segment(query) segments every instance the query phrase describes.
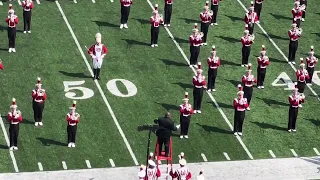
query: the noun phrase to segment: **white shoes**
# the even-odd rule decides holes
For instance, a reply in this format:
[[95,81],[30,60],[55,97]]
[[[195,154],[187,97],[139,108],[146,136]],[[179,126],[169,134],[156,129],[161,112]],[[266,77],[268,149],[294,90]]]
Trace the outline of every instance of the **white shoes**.
[[41,122],[38,123],[40,124],[38,125],[43,126],[43,123]]
[[185,135],[184,138],[188,139],[188,135]]
[[298,107],[302,108],[302,104],[299,104]]
[[158,47],[158,45],[156,44],[153,45],[156,47]]
[[26,31],[23,31],[24,34],[26,34]]
[[167,24],[168,27],[170,27],[170,24]]
[[195,68],[199,67],[197,65],[193,65],[194,69]]
[[304,22],[305,20],[306,19],[302,18],[301,21]]
[[164,24],[164,27],[167,27],[167,24]]
[[211,92],[211,89],[209,89],[206,91]]
[[249,106],[246,110],[250,111],[251,110]]
[[183,139],[183,136],[181,134],[180,139]]
[[296,132],[296,129],[292,129],[292,132]]
[[290,129],[287,131],[291,133],[293,131]]
[[217,23],[212,23],[216,26],[219,24]]
[[216,90],[214,89],[212,89],[212,92],[216,92]]
[[204,46],[207,46],[207,43],[203,43]]
[[17,150],[19,149],[15,146],[13,146],[14,151],[15,150]]
[[11,53],[12,52],[12,48],[9,48],[8,52]]
[[236,133],[240,136],[242,136],[242,132],[240,132]]
[[210,25],[213,26],[215,24],[211,23]]
[[127,23],[126,25],[125,23],[123,27],[126,29],[128,29]]
[[246,66],[242,64],[241,67],[242,67]]
[[12,147],[9,148],[10,151],[13,151],[14,149],[13,145]]
[[120,27],[120,29],[123,29],[124,25],[125,24],[121,24]]
[[31,32],[29,29],[28,33],[30,34]]
[[153,45],[152,43],[151,47],[155,47],[154,43]]
[[261,89],[261,86],[259,86],[256,88]]
[[35,122],[35,126],[39,126],[39,122]]
[[12,48],[12,52],[16,53],[14,52],[16,52],[15,48]]
[[72,143],[68,143],[68,144],[69,149],[72,145]]
[[237,132],[232,133],[236,136],[238,135]]
[[264,86],[261,86],[261,89],[264,89]]
[[197,113],[201,114],[201,112],[202,111],[198,110]]
[[75,147],[75,143],[69,143],[68,146],[69,148],[72,147],[74,148]]

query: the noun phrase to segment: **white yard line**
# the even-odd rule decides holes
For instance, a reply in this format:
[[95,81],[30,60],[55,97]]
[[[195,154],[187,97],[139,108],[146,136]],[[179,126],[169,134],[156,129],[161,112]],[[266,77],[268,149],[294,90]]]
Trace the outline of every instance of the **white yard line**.
[[320,155],[319,151],[315,148],[313,148],[313,149],[318,156]]
[[36,0],[37,4],[40,4],[40,0]]
[[[0,115],[0,123],[4,136],[5,139],[8,147],[8,151],[9,149],[10,143],[6,129],[2,118],[1,117],[1,113]],[[15,157],[13,151],[9,151],[10,156],[12,160],[13,165],[15,170],[15,172],[19,172],[19,171]]]
[[87,166],[90,170],[92,168],[89,160],[85,160]]
[[[278,46],[271,38],[268,34],[260,24],[256,24],[266,36],[273,45],[283,57],[288,63],[288,58],[286,56]],[[311,87],[312,86],[307,85],[307,86],[313,94],[317,97],[318,101],[320,101],[320,97],[317,94]],[[247,13],[248,11],[247,9],[240,0],[237,0],[238,2]],[[290,64],[290,65],[295,72],[297,71],[297,70],[293,64]],[[289,39],[288,40],[289,42]]]
[[269,150],[269,152],[272,157],[272,158],[276,158],[276,157],[272,150]]
[[18,0],[18,4],[21,5],[22,5],[21,1],[19,0]]
[[0,6],[3,6],[3,2],[1,0],[0,2]]
[[109,159],[109,161],[112,167],[115,167],[115,164],[113,160],[111,159]]
[[92,0],[92,3],[96,3],[95,0]]
[[77,3],[77,0],[73,0],[74,3]]
[[[121,127],[120,126],[118,121],[107,99],[98,81],[96,80],[94,81],[102,97],[102,98],[106,105],[117,128],[124,141],[127,148],[135,164],[135,165],[139,165],[139,164],[135,155]],[[55,1],[58,8],[69,30],[82,57],[92,77],[93,77],[93,72],[89,63],[80,45],[78,40],[73,31],[73,30],[68,21],[58,1]]]
[[39,162],[38,161],[38,166],[40,171],[43,171],[43,167],[41,163]]
[[298,157],[297,153],[293,150],[295,149],[290,149],[294,157]]
[[62,165],[64,170],[67,170],[67,166],[65,161],[62,161]]
[[[233,131],[233,127],[232,125],[219,105],[213,96],[208,91],[207,93],[212,101],[215,105],[222,116],[227,124],[228,124],[229,128]],[[163,28],[167,31],[167,32],[174,43],[187,63],[190,64],[190,63],[186,55],[178,43],[177,43],[169,29],[166,27]],[[251,160],[253,157],[248,149],[239,136],[236,136],[237,139]],[[150,0],[147,0],[148,3],[153,10],[153,6]],[[192,66],[191,68],[196,76],[196,71]]]
[[227,160],[231,160],[227,153],[225,152],[223,152],[223,153]]
[[201,153],[201,155],[204,161],[207,162],[208,161],[205,155],[206,154]]

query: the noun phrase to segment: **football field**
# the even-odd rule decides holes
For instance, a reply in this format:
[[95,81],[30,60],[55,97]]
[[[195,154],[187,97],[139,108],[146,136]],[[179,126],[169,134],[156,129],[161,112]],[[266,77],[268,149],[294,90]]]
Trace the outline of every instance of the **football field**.
[[[163,0],[136,0],[131,8],[128,25],[129,29],[119,29],[120,21],[120,1],[106,0],[68,0],[62,1],[46,0],[34,1],[35,7],[32,13],[32,34],[23,34],[22,9],[19,5],[20,0],[12,2],[20,21],[18,28],[16,44],[17,53],[7,53],[7,31],[4,19],[7,15],[9,1],[3,0],[0,9],[0,14],[3,20],[0,26],[0,56],[5,67],[0,73],[0,112],[2,119],[0,138],[0,172],[51,171],[55,170],[134,166],[145,162],[148,135],[147,131],[137,132],[138,125],[153,124],[153,120],[167,111],[172,112],[174,122],[179,125],[179,108],[185,92],[189,92],[192,105],[192,80],[195,70],[187,65],[190,57],[188,38],[196,22],[200,24],[199,14],[206,1],[178,0],[174,2],[171,28],[160,27],[158,48],[150,48],[150,18],[153,4],[159,3],[160,12],[163,13]],[[232,134],[234,110],[231,102],[236,97],[237,87],[247,68],[241,67],[241,43],[240,39],[243,34],[245,9],[250,6],[250,1],[238,0],[225,0],[219,4],[218,26],[210,26],[208,37],[208,46],[202,46],[199,58],[203,65],[205,76],[207,72],[206,58],[210,56],[211,46],[215,44],[221,63],[216,83],[216,93],[204,93],[202,105],[202,114],[193,115],[191,121],[189,139],[179,139],[178,135],[173,136],[174,163],[178,162],[180,152],[184,152],[188,162],[193,162],[262,159],[301,156],[307,157],[319,155],[319,121],[320,90],[319,67],[316,66],[313,85],[305,88],[306,101],[299,111],[296,133],[287,133],[288,110],[289,106],[288,97],[296,80],[295,71],[298,67],[300,57],[306,58],[311,45],[315,45],[315,56],[319,58],[318,43],[320,39],[319,24],[320,13],[315,0],[309,0],[306,19],[302,24],[303,31],[296,58],[297,65],[287,64],[288,46],[289,42],[287,32],[291,28],[292,20],[291,10],[294,1],[281,1],[271,0],[264,2],[260,24],[255,25],[255,42],[252,47],[249,61],[253,64],[253,72],[256,76],[257,58],[261,49],[261,45],[265,45],[271,62],[267,70],[265,89],[254,88],[250,111],[246,113],[243,136],[237,138]],[[23,116],[18,143],[19,151],[8,152],[8,130],[7,115],[13,97],[17,99],[17,105]],[[92,81],[91,59],[88,55],[86,47],[90,47],[95,41],[95,35],[99,31],[102,35],[102,41],[109,50],[102,68],[100,81]],[[43,86],[47,93],[43,122],[44,126],[40,128],[34,126],[31,92],[36,82],[37,77],[41,77]],[[77,100],[77,112],[82,116],[78,126],[76,148],[67,148],[66,115],[73,100]],[[155,136],[153,133],[150,150],[154,152]]]

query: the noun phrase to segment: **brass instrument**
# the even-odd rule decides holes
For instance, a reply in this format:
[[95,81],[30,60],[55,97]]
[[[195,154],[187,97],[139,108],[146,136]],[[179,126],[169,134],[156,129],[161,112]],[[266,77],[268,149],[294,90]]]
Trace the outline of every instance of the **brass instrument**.
[[76,112],[75,111],[72,115],[72,119],[74,120],[78,120],[80,118],[80,114]]
[[301,35],[303,31],[303,29],[301,28],[296,28],[294,31],[296,35],[301,36]]
[[250,41],[254,41],[255,37],[255,35],[253,34],[251,35],[249,35],[248,38]]
[[43,89],[39,89],[38,92],[38,96],[43,96],[45,92],[45,90]]
[[20,116],[21,116],[21,111],[20,110],[16,110],[15,112],[14,110],[13,116],[16,118]]
[[210,11],[207,11],[207,14],[210,18],[213,14],[213,11],[212,10],[208,10]]
[[305,4],[301,5],[300,4],[300,9],[301,11],[305,11],[306,9],[306,8]]

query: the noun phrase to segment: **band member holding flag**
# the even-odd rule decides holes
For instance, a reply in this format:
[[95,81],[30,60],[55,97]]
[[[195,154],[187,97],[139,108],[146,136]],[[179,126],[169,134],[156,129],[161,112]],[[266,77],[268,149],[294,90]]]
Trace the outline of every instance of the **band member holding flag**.
[[294,5],[296,6],[292,9],[293,21],[293,23],[296,23],[298,28],[300,27],[302,15],[303,15],[302,10],[301,6],[300,8],[300,3],[299,1],[295,1]]
[[210,26],[213,13],[211,10],[209,12],[209,1],[206,1],[206,5],[203,8],[203,12],[200,13],[201,25],[201,31],[203,34],[203,44],[201,44],[207,46],[207,37],[209,26]]
[[193,82],[194,90],[193,88],[194,106],[194,113],[201,113],[201,107],[203,96],[203,90],[207,88],[206,85],[206,83],[205,76],[202,75],[203,69],[202,71],[201,62],[198,62],[197,76],[193,76]]
[[163,22],[163,19],[161,14],[159,14],[158,9],[158,4],[155,4],[155,6],[153,12],[153,16],[150,17],[151,29],[151,47],[158,47],[158,42],[159,28],[160,24],[164,23]]
[[209,68],[208,69],[208,90],[206,91],[211,92],[211,91],[215,92],[216,91],[215,88],[215,83],[217,75],[218,68],[220,67],[220,59],[217,55],[216,57],[216,51],[215,46],[212,46],[211,56],[209,58],[208,56],[207,63]]
[[76,111],[76,101],[73,101],[73,103],[72,107],[69,108],[69,112],[66,117],[67,123],[68,123],[67,127],[68,139],[68,147],[75,147],[76,136],[77,128],[77,124],[79,123],[80,119],[80,113],[79,115]]
[[31,16],[32,12],[31,14],[33,7],[34,9],[34,2],[33,4],[32,0],[23,0],[22,3],[23,11],[24,27],[24,32],[22,33],[27,33],[25,32],[31,33],[31,27],[30,29],[31,23]]
[[264,0],[255,0],[254,7],[254,11],[256,12],[258,19],[257,23],[259,23],[261,11],[262,9],[262,5]]
[[245,24],[248,24],[248,28],[250,36],[251,35],[253,35],[254,28],[254,24],[258,22],[259,18],[258,20],[258,16],[256,12],[254,12],[254,5],[253,1],[251,1],[251,5],[249,9],[249,12],[245,14],[245,16],[244,20]]
[[192,177],[192,175],[189,169],[186,165],[187,163],[185,159],[181,159],[179,160],[180,168],[179,168],[174,171],[171,169],[170,173],[169,173],[172,178],[176,178],[182,180],[190,180]]
[[295,58],[298,47],[298,45],[299,37],[300,37],[302,33],[302,29],[298,28],[297,29],[297,24],[293,23],[295,24],[292,24],[292,30],[291,28],[288,32],[288,35],[290,40],[289,47],[289,54],[288,58],[289,62],[287,63],[295,64]]
[[16,52],[15,46],[16,38],[16,27],[19,22],[18,16],[15,15],[15,11],[12,8],[12,4],[9,4],[8,18],[7,16],[6,21],[6,22],[8,25],[8,31],[9,49],[8,53],[15,52]]
[[188,138],[188,134],[190,122],[191,116],[194,112],[192,108],[191,104],[188,103],[189,99],[188,96],[188,92],[185,92],[185,98],[183,100],[184,103],[179,106],[180,108],[180,139],[184,138]]
[[301,68],[296,71],[296,75],[298,84],[297,83],[298,92],[301,94],[305,93],[304,92],[305,87],[306,83],[310,78],[308,73],[306,69],[305,70],[305,65],[303,61],[303,58],[301,58],[300,57],[301,63],[299,67]]
[[44,89],[42,89],[42,86],[40,77],[38,77],[37,80],[36,88],[32,91],[32,100],[33,98],[32,105],[34,113],[35,126],[43,126],[42,118],[43,114],[44,107],[45,101],[47,97],[46,93]]
[[241,66],[244,67],[244,66],[248,66],[248,63],[251,50],[251,44],[255,43],[254,42],[254,36],[249,35],[249,31],[247,30],[244,31],[244,35],[241,39],[242,45],[242,62]]
[[123,27],[127,29],[128,28],[127,23],[130,12],[130,8],[133,3],[133,0],[120,0],[121,8],[121,20],[120,20],[121,22],[120,29],[124,28]]
[[239,135],[242,136],[242,130],[243,124],[245,117],[245,112],[248,107],[249,107],[248,104],[247,100],[244,96],[244,93],[242,89],[242,87],[239,83],[238,88],[239,90],[237,94],[237,99],[236,97],[233,101],[233,105],[235,110],[234,119],[234,134],[235,136]]
[[302,19],[301,19],[304,23],[305,19],[306,12],[307,6],[307,0],[300,0],[300,4],[302,9]]
[[166,28],[166,26],[170,27],[171,17],[172,12],[172,8],[173,0],[163,0],[165,1],[164,12],[165,12],[164,17],[164,25]]
[[219,5],[219,1],[221,2],[222,0],[211,0],[211,9],[213,13],[212,16],[211,25],[218,25],[217,20],[218,9]]
[[266,50],[264,45],[262,45],[262,49],[260,53],[260,55],[257,59],[258,64],[257,73],[257,88],[260,89],[264,89],[264,83],[266,72],[267,66],[269,66],[270,62],[268,56],[266,56]]
[[243,90],[244,92],[244,97],[247,99],[248,107],[245,109],[250,110],[250,104],[253,92],[253,83],[257,83],[257,82],[253,74],[252,73],[251,67],[251,63],[249,63],[247,73],[246,71],[246,75],[243,75],[242,80],[242,82],[244,86]]
[[88,50],[88,54],[92,57],[93,63],[93,73],[94,75],[93,80],[97,79],[100,80],[100,71],[103,61],[103,59],[108,52],[108,50],[106,46],[101,42],[102,40],[102,35],[99,33],[97,33],[95,37],[96,37],[96,44],[92,45]]
[[307,71],[309,75],[309,77],[311,78],[307,79],[307,83],[311,85],[314,72],[314,68],[318,61],[318,57],[317,59],[314,55],[314,46],[311,46],[311,52],[310,50],[309,55],[306,59],[307,65]]
[[197,66],[198,59],[200,52],[200,47],[202,43],[202,40],[203,34],[201,31],[199,34],[198,29],[197,23],[195,23],[192,35],[189,36],[190,50],[190,67],[192,67],[192,66],[196,68]]
[[17,109],[16,100],[14,97],[12,100],[12,105],[10,106],[11,110],[12,111],[8,112],[8,120],[10,124],[9,130],[10,138],[10,148],[8,148],[12,151],[13,150],[18,150],[17,144],[19,133],[19,125],[22,121],[22,115],[20,111],[18,110]]
[[297,84],[295,82],[295,89],[294,89],[292,94],[288,99],[290,104],[289,111],[288,128],[288,132],[296,132],[296,124],[298,113],[299,106],[300,107],[302,107],[301,104],[304,103],[305,97],[304,95],[300,95],[298,92]]

